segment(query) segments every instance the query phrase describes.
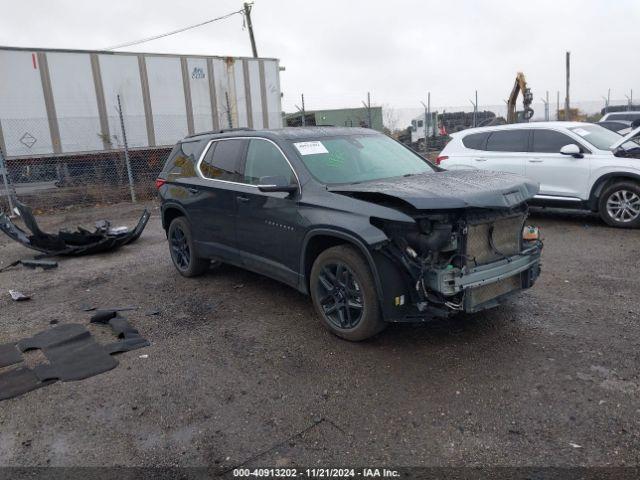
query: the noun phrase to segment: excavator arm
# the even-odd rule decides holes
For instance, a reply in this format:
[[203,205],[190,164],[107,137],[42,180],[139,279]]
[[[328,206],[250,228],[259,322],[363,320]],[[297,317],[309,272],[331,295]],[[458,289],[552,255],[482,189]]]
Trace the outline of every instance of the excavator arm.
[[523,118],[528,121],[532,118],[534,112],[531,106],[533,99],[533,95],[530,89],[527,85],[525,77],[522,72],[518,72],[511,92],[507,104],[507,123],[516,123],[517,121],[516,103],[519,93],[522,93],[523,99]]

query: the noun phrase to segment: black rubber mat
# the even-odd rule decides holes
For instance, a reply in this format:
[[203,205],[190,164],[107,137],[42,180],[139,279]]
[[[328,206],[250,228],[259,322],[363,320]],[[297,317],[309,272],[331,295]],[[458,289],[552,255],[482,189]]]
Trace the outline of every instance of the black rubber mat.
[[19,363],[23,361],[22,355],[14,343],[0,345],[0,368]]
[[104,347],[105,351],[110,354],[119,353],[133,350],[145,347],[151,344],[145,339],[139,336],[135,337],[129,338],[116,342],[109,344]]
[[44,386],[54,382],[53,381],[41,382],[38,378],[33,370],[25,367],[21,367],[19,368],[13,369],[0,375],[0,400],[3,400],[15,397]]
[[44,349],[44,353],[50,363],[36,366],[34,370],[39,380],[43,381],[53,379],[58,379],[62,381],[72,381],[81,380],[104,372],[113,369],[118,365],[118,361],[114,358],[100,345],[91,337],[77,341],[51,346]]
[[84,325],[78,324],[62,324],[39,333],[29,338],[24,339],[18,342],[18,348],[23,352],[32,349],[43,349],[49,346],[78,341],[82,339],[91,337],[91,335]]
[[118,366],[118,361],[110,355],[151,345],[128,321],[114,312],[115,316],[108,321],[110,328],[121,340],[107,345],[98,344],[85,326],[80,324],[64,324],[50,328],[31,337],[10,344],[0,345],[0,368],[19,363],[23,360],[21,352],[34,349],[41,349],[48,362],[31,369],[22,366],[0,373],[0,400],[14,397],[56,381],[72,381],[81,380],[110,370]]

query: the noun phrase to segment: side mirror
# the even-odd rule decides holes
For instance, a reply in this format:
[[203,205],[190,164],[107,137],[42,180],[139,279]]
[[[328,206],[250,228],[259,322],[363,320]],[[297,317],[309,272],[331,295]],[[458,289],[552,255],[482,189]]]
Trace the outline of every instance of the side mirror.
[[296,192],[298,188],[296,184],[292,184],[283,176],[264,176],[266,177],[261,177],[258,185],[258,189],[262,192],[284,192],[291,193]]
[[575,158],[583,158],[583,155],[581,151],[580,147],[574,144],[569,144],[564,146],[560,149],[560,153],[564,155],[569,155],[574,157]]

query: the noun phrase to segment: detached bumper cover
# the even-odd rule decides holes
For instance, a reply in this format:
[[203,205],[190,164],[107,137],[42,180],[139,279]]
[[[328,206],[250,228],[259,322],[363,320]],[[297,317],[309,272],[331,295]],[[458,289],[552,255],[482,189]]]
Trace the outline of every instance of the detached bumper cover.
[[145,209],[135,228],[131,229],[121,228],[113,229],[108,221],[104,220],[96,222],[95,230],[91,231],[81,227],[73,232],[61,231],[56,234],[51,234],[41,231],[29,207],[17,201],[17,208],[27,228],[31,231],[31,236],[12,222],[6,214],[0,212],[0,229],[11,238],[29,248],[42,253],[48,256],[59,255],[78,256],[104,252],[117,249],[122,246],[133,242],[140,237],[150,217],[150,213]]

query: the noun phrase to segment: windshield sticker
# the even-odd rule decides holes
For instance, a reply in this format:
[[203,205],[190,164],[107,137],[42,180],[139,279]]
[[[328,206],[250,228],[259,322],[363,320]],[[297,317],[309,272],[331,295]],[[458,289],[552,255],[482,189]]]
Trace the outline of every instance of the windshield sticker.
[[301,155],[325,154],[329,153],[323,144],[319,141],[310,141],[306,142],[298,142],[293,144],[297,149]]
[[590,132],[582,128],[575,128],[577,129],[573,129],[574,133],[575,133],[583,137],[589,135],[590,133]]

